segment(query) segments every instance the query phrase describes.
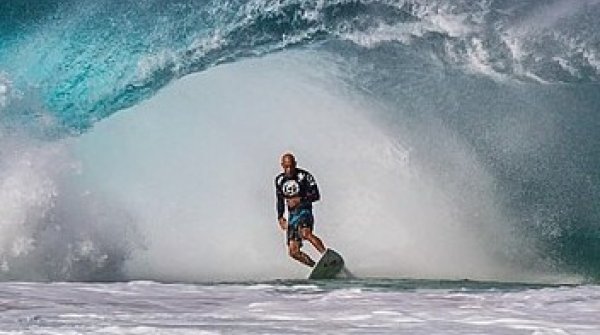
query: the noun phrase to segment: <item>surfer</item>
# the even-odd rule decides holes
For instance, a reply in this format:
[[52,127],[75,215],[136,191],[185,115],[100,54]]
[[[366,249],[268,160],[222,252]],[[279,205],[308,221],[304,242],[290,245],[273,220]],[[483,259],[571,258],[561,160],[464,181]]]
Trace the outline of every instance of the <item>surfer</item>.
[[[284,153],[281,158],[281,166],[283,170],[275,179],[278,221],[281,228],[287,231],[287,242],[289,255],[300,262],[312,268],[316,264],[308,255],[300,250],[302,246],[302,241],[307,240],[322,254],[327,250],[320,238],[313,234],[314,223],[314,219],[312,211],[312,203],[319,200],[320,196],[317,184],[312,174],[305,170],[297,167],[297,163],[293,154],[289,153]],[[287,203],[288,219],[284,217],[285,206]]]

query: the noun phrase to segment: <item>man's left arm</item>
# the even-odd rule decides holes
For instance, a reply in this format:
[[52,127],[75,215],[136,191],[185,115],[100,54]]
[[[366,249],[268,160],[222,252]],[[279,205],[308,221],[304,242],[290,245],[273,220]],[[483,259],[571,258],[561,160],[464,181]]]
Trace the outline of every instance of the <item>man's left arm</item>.
[[319,191],[318,186],[314,177],[309,173],[307,173],[305,181],[307,188],[307,190],[304,196],[302,197],[301,202],[304,203],[311,203],[320,200],[320,195]]

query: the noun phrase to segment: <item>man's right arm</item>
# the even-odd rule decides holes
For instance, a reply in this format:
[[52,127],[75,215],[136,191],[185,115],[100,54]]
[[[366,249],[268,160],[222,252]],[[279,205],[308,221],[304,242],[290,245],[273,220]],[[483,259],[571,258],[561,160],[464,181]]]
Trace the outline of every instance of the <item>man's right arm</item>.
[[283,194],[277,182],[277,178],[275,179],[276,199],[277,199],[276,203],[277,217],[279,221],[283,218],[285,209],[285,203]]

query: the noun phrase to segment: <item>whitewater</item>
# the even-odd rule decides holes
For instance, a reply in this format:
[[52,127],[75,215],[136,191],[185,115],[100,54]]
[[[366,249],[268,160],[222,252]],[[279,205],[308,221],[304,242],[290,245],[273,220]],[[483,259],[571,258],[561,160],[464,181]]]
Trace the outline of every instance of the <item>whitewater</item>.
[[[0,5],[0,334],[229,334],[332,333],[389,334],[600,334],[597,316],[600,307],[600,115],[599,1],[319,1],[219,0],[200,2],[182,0],[98,1],[45,0],[34,3],[9,1]],[[316,231],[328,246],[340,251],[354,277],[330,281],[307,281],[308,269],[290,259],[276,218],[273,178],[279,171],[279,156],[288,150],[295,153],[301,166],[315,174],[323,199],[315,205]],[[318,253],[307,245],[306,251],[316,258]]]
[[[270,334],[292,333],[297,334],[519,334],[597,334],[600,323],[595,317],[600,306],[598,287],[531,287],[501,284],[466,284],[444,282],[392,281],[380,280],[322,284],[294,282],[237,283],[204,285],[176,284],[161,284],[149,282],[133,282],[113,284],[65,283],[42,284],[22,283],[3,283],[0,288],[4,304],[0,320],[3,334]],[[7,300],[11,296],[19,296],[14,300]]]

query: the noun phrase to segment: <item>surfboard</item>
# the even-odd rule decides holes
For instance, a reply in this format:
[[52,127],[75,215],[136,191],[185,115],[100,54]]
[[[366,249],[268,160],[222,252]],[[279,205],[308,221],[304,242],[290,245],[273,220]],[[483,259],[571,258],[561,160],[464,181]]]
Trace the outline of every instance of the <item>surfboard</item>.
[[313,269],[309,276],[309,279],[333,279],[340,273],[344,266],[344,261],[341,255],[335,251],[331,249],[327,249]]

